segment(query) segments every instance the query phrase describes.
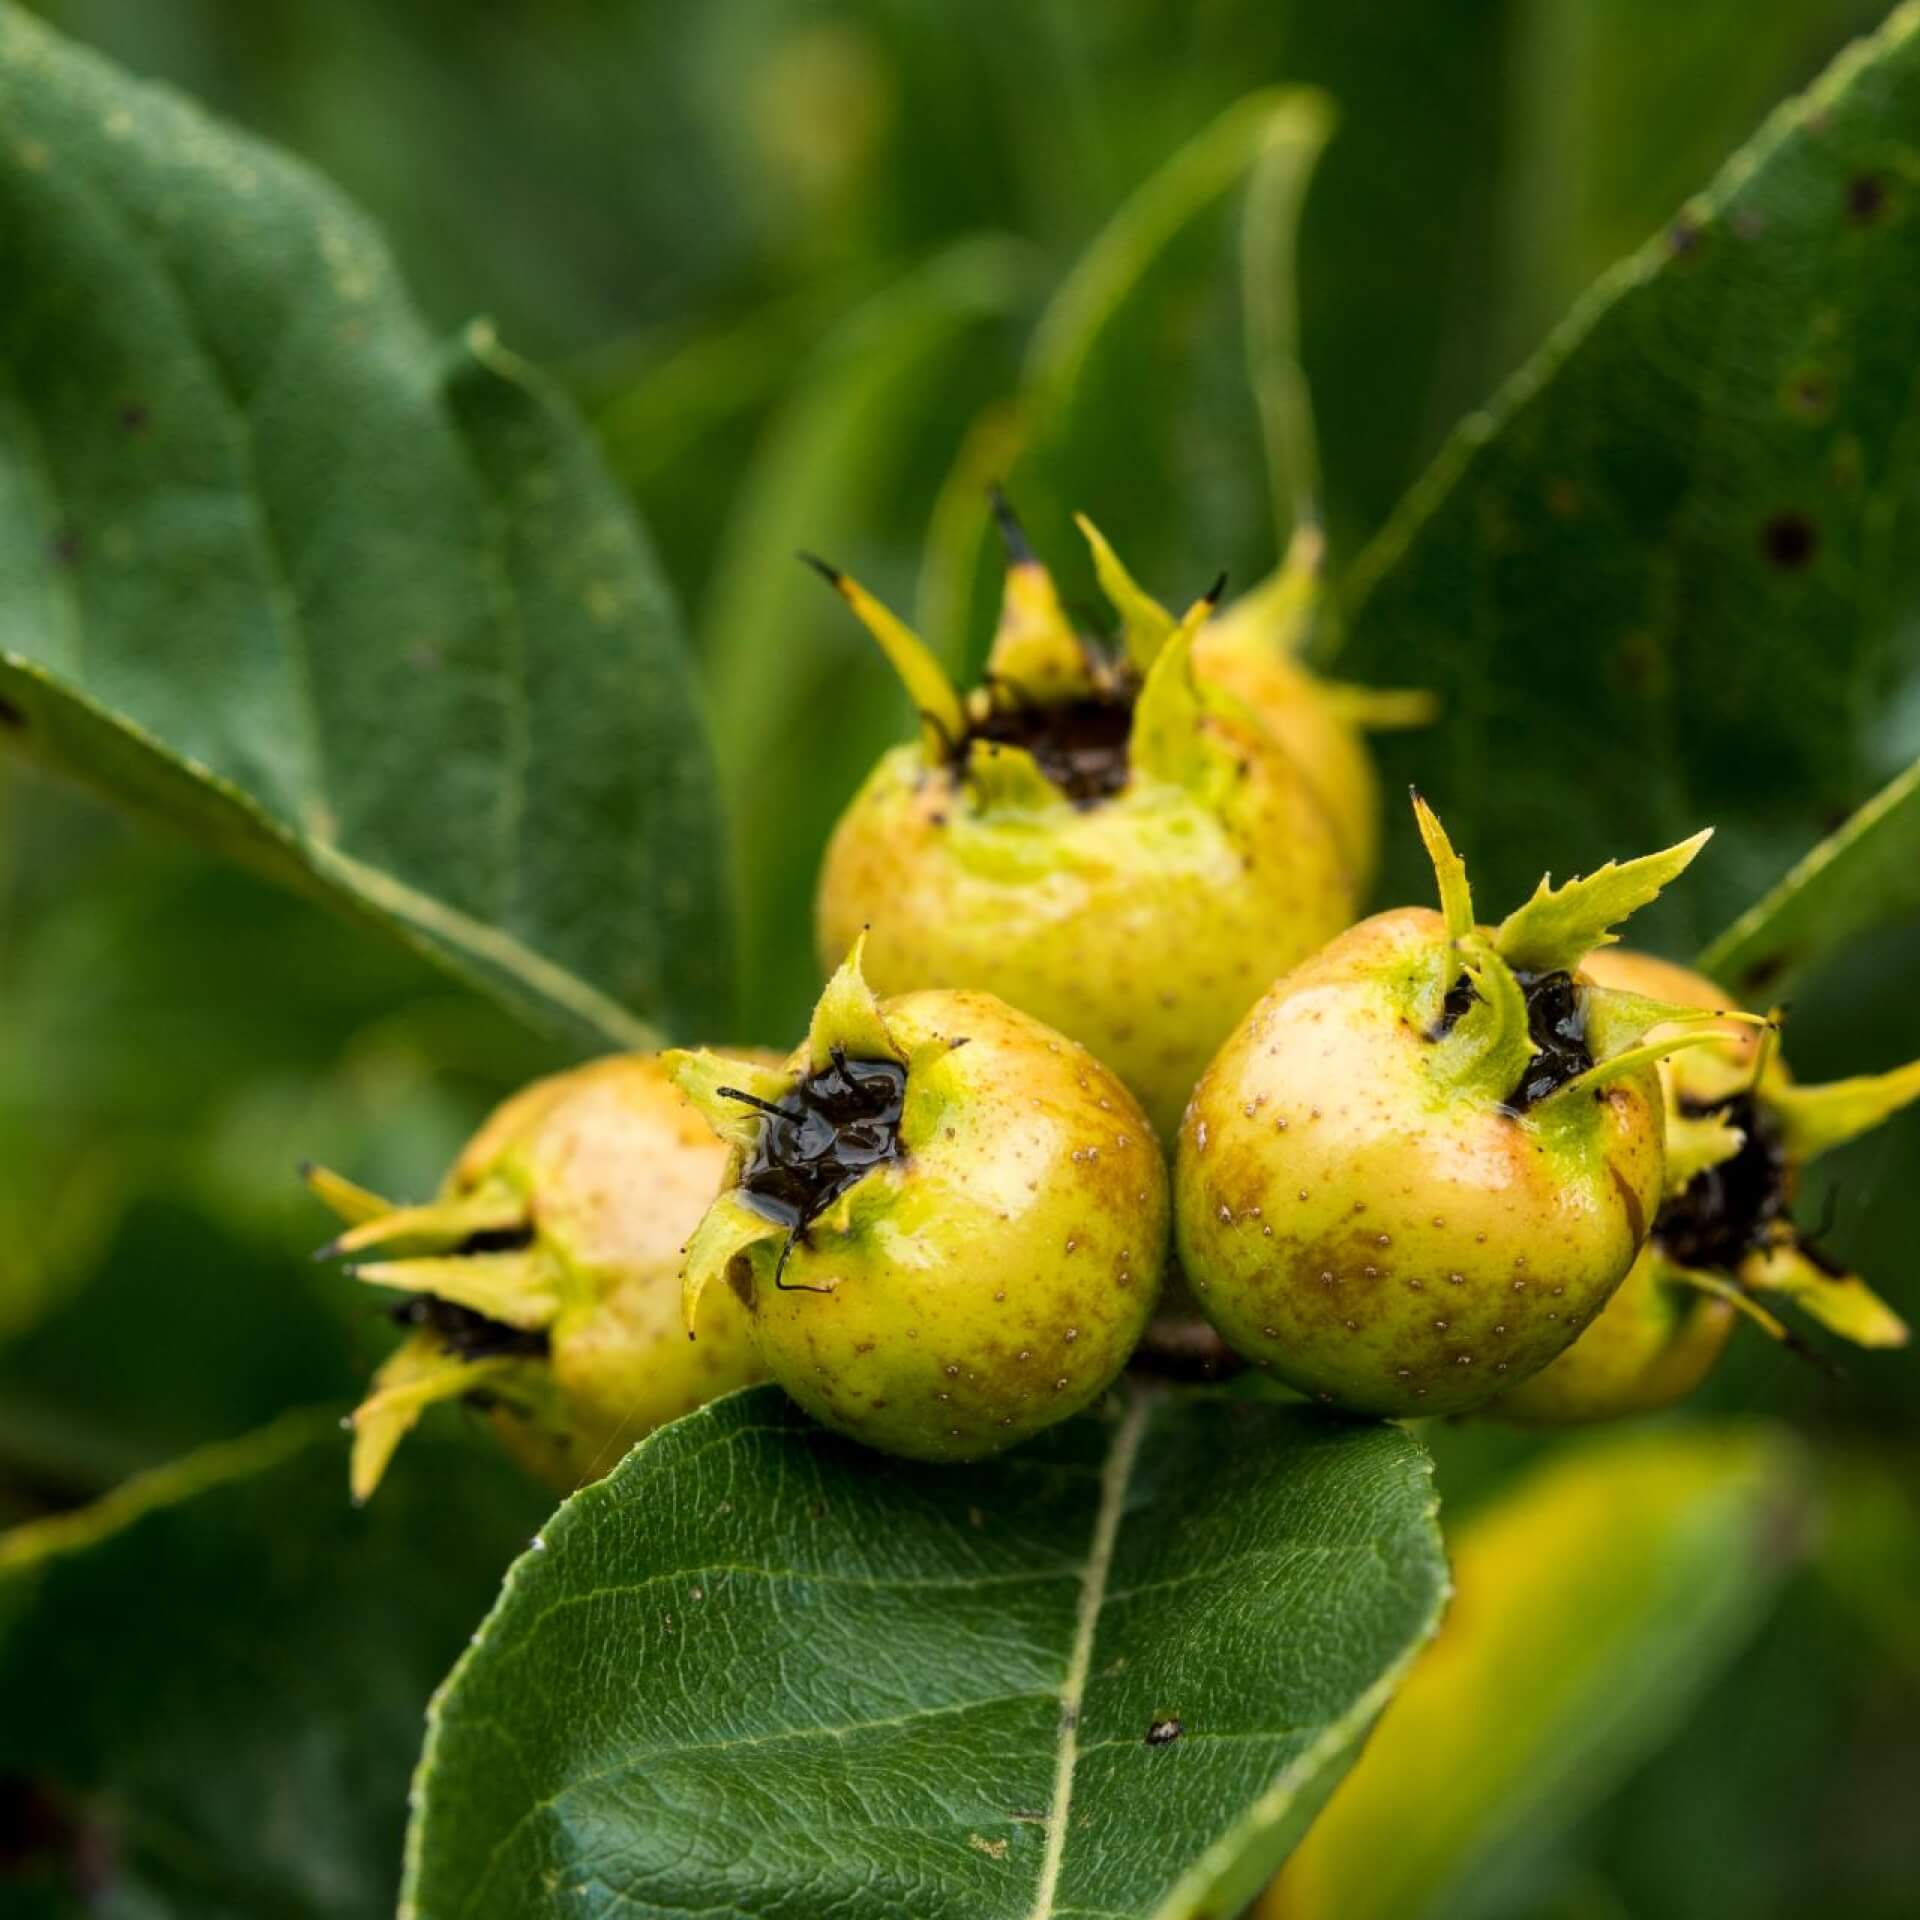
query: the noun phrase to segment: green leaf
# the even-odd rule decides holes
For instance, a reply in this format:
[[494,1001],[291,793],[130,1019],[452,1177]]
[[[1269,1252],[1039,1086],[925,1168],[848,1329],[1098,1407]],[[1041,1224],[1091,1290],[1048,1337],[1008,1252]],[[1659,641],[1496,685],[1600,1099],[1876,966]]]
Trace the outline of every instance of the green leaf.
[[0,714],[13,744],[275,875],[372,918],[574,1042],[640,1044],[727,1004],[723,879],[709,759],[673,612],[640,530],[563,401],[477,327],[449,354],[424,333],[373,230],[326,185],[280,154],[221,127],[171,92],[134,81],[0,5],[0,232],[12,295],[0,312]]
[[406,1780],[428,1695],[486,1604],[506,1560],[537,1524],[545,1505],[499,1461],[428,1439],[364,1511],[346,1501],[345,1447],[332,1416],[299,1415],[131,1482],[95,1506],[0,1536],[0,1779],[40,1811],[44,1848],[0,1857],[0,1897],[105,1876],[85,1910],[198,1920],[357,1920],[389,1909],[399,1856]]
[[1460,1890],[1545,1847],[1664,1739],[1759,1619],[1782,1568],[1783,1519],[1804,1499],[1794,1448],[1766,1428],[1643,1428],[1586,1441],[1556,1456],[1471,1519],[1451,1542],[1457,1592],[1437,1640],[1416,1665],[1365,1754],[1262,1907],[1275,1920],[1407,1920],[1456,1910]]
[[[1906,427],[1913,366],[1920,361],[1920,182],[1909,135],[1920,108],[1920,12],[1906,7],[1771,122],[1657,238],[1602,279],[1485,415],[1469,420],[1354,571],[1347,592],[1351,641],[1341,669],[1365,680],[1437,686],[1446,716],[1439,734],[1383,748],[1389,784],[1413,770],[1458,832],[1488,897],[1518,894],[1546,865],[1562,870],[1718,823],[1726,838],[1650,926],[1724,921],[1814,833],[1912,759],[1920,626],[1905,616],[1920,588],[1914,509],[1919,441]],[[1414,885],[1404,843],[1394,883]]]
[[1323,1418],[1317,1410],[1195,1393],[1138,1395],[1117,1420],[1077,1419],[1004,1458],[967,1471],[905,1466],[822,1434],[767,1388],[725,1400],[661,1432],[556,1516],[438,1699],[416,1786],[404,1914],[520,1917],[543,1901],[586,1915],[892,1916],[947,1920],[1021,1916],[1225,1914],[1250,1898],[1339,1777],[1438,1612],[1444,1583],[1424,1455],[1402,1430]]
[[1920,910],[1920,759],[1802,858],[1789,873],[1705,949],[1698,964],[1746,1003],[1776,999],[1824,959],[1880,925]]

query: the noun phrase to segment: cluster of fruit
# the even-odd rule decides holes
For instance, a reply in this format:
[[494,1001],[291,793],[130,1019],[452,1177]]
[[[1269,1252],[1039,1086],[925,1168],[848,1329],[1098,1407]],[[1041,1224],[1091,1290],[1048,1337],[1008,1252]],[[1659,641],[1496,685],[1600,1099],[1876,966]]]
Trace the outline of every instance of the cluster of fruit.
[[1206,1320],[1235,1356],[1330,1405],[1387,1417],[1482,1410],[1523,1423],[1597,1419],[1669,1403],[1705,1378],[1741,1314],[1785,1335],[1757,1294],[1783,1295],[1830,1329],[1867,1346],[1904,1340],[1899,1318],[1796,1233],[1788,1214],[1803,1165],[1920,1095],[1920,1067],[1810,1089],[1789,1079],[1769,1020],[1732,1008],[1709,980],[1615,946],[1613,929],[1683,871],[1708,836],[1536,893],[1494,929],[1477,922],[1464,866],[1423,801],[1414,810],[1437,875],[1441,911],[1404,907],[1349,925],[1374,876],[1380,808],[1361,729],[1424,719],[1423,699],[1318,681],[1298,661],[1317,603],[1317,556],[1304,541],[1268,584],[1219,615],[1211,594],[1174,618],[1082,522],[1121,633],[1112,651],[1076,633],[1047,574],[1003,508],[1010,563],[985,684],[963,699],[925,645],[856,583],[822,568],[897,668],[923,721],[919,739],[886,754],[836,829],[821,876],[817,934],[830,981],[794,1054],[620,1056],[534,1085],[489,1119],[430,1206],[400,1208],[319,1169],[312,1184],[348,1225],[332,1246],[368,1281],[403,1291],[404,1340],[355,1415],[354,1491],[364,1498],[425,1406],[452,1397],[483,1405],[527,1464],[564,1487],[606,1470],[638,1435],[726,1390],[770,1375],[825,1425],[917,1459],[979,1458],[1098,1399],[1157,1323]]

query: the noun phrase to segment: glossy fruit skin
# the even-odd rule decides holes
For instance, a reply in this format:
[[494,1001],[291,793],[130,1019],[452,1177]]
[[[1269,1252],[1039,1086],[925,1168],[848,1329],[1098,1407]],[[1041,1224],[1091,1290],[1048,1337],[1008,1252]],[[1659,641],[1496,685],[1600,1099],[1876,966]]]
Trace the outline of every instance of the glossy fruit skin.
[[1311,952],[1349,920],[1355,899],[1350,872],[1326,813],[1300,773],[1251,720],[1210,712],[1200,725],[1237,771],[1212,795],[1136,770],[1123,792],[1089,807],[976,808],[954,769],[930,765],[918,746],[885,755],[834,830],[816,901],[821,962],[832,968],[867,927],[866,972],[882,995],[932,987],[976,987],[995,994],[1083,1044],[1134,1090],[1161,1136],[1170,1140],[1186,1097],[1217,1044],[1274,974]]
[[1235,1349],[1299,1390],[1358,1413],[1411,1416],[1466,1411],[1544,1367],[1590,1323],[1631,1267],[1661,1198],[1663,1119],[1658,1079],[1647,1067],[1516,1115],[1497,1104],[1449,1099],[1428,1073],[1429,1040],[1409,1014],[1416,993],[1448,970],[1446,923],[1426,909],[1399,909],[1362,922],[1274,985],[1230,1037],[1197,1086],[1180,1129],[1175,1227],[1181,1261],[1203,1309]]
[[1525,1426],[1574,1425],[1658,1410],[1687,1397],[1702,1384],[1720,1360],[1741,1317],[1734,1305],[1662,1278],[1664,1262],[1651,1242],[1639,1255],[1625,1280],[1575,1343],[1534,1376],[1503,1393],[1482,1410],[1490,1416]]
[[[747,1299],[760,1350],[775,1379],[822,1424],[886,1452],[933,1462],[973,1460],[1008,1447],[1092,1403],[1120,1373],[1157,1300],[1169,1230],[1166,1164],[1140,1110],[1119,1081],[1081,1047],[987,993],[923,991],[882,1002],[884,1021],[909,1060],[899,1159],[872,1171],[811,1226],[787,1259],[785,1291],[772,1284],[777,1246],[763,1242],[731,1262],[727,1281]],[[788,1065],[796,1077],[808,1067],[804,1048]]]

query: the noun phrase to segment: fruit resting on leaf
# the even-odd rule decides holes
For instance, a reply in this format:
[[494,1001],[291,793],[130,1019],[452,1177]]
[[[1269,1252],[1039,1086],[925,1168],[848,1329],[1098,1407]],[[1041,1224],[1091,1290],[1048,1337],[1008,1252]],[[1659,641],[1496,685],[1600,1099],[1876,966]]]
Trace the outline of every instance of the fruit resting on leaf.
[[[1082,1042],[1126,1081],[1167,1139],[1199,1070],[1266,982],[1348,923],[1357,900],[1356,861],[1326,796],[1346,778],[1295,764],[1285,729],[1270,730],[1230,676],[1196,671],[1213,599],[1202,598],[1177,622],[1133,583],[1090,527],[1102,582],[1123,620],[1124,648],[1112,659],[1074,632],[1046,572],[1003,509],[1010,554],[1000,621],[983,686],[963,700],[922,642],[850,579],[825,571],[892,660],[922,716],[921,739],[886,753],[836,826],[816,898],[819,948],[830,969],[868,927],[867,972],[883,995],[939,986],[988,990]],[[1275,655],[1292,710],[1311,698],[1311,682]],[[1269,644],[1248,625],[1244,645]]]
[[1576,968],[1613,925],[1650,900],[1690,862],[1707,836],[1536,894],[1496,929],[1476,926],[1465,870],[1429,809],[1415,810],[1439,878],[1443,914],[1411,907],[1368,918],[1277,982],[1230,1037],[1197,1086],[1180,1130],[1175,1219],[1182,1265],[1202,1309],[1235,1349],[1297,1388],[1354,1411],[1391,1415],[1449,1413],[1473,1407],[1545,1366],[1587,1326],[1632,1266],[1663,1193],[1662,1108],[1655,1058],[1703,1039],[1694,1010],[1600,987]]
[[745,1302],[768,1370],[798,1403],[825,1424],[885,1451],[926,1460],[971,1460],[1010,1445],[1088,1405],[1115,1379],[1144,1328],[1158,1292],[1169,1226],[1163,1156],[1139,1108],[1118,1080],[1081,1047],[985,992],[923,991],[880,1002],[866,985],[859,940],[816,1006],[808,1040],[781,1069],[705,1052],[667,1055],[679,1082],[732,1147],[726,1188],[687,1246],[686,1305],[700,1344],[714,1298]]
[[380,1369],[353,1418],[352,1491],[362,1501],[373,1492],[400,1440],[434,1402],[461,1398],[485,1408],[510,1452],[538,1476],[564,1491],[613,1469],[633,1441],[718,1395],[763,1377],[739,1303],[718,1291],[700,1316],[700,1341],[690,1346],[681,1322],[680,1251],[720,1183],[727,1156],[654,1056],[623,1054],[534,1083],[502,1104],[474,1135],[431,1205],[398,1207],[323,1169],[309,1169],[309,1184],[349,1225],[326,1251],[352,1257],[358,1278],[406,1293],[394,1316],[413,1330]]
[[[1807,1162],[1873,1127],[1920,1096],[1920,1064],[1816,1087],[1795,1084],[1769,1035],[1732,1022],[1713,1022],[1714,1041],[1663,1060],[1660,1071],[1667,1112],[1667,1190],[1647,1247],[1618,1293],[1578,1341],[1548,1367],[1492,1403],[1487,1412],[1532,1425],[1586,1421],[1657,1408],[1682,1398],[1706,1379],[1743,1313],[1779,1337],[1786,1331],[1754,1295],[1783,1296],[1830,1331],[1865,1348],[1904,1345],[1908,1328],[1858,1277],[1835,1267],[1794,1225],[1789,1214]],[[1600,985],[1702,1009],[1725,1008],[1730,1000],[1714,982],[1688,969],[1618,947],[1590,955],[1583,968]]]

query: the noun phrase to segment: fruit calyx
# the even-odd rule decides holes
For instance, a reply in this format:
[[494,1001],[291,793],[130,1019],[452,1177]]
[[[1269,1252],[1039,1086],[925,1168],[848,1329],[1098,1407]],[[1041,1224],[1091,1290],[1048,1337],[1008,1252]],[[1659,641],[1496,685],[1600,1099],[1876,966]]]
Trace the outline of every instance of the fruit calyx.
[[[878,1172],[908,1158],[902,1131],[911,1061],[895,1041],[862,971],[864,932],[829,982],[814,1009],[803,1071],[759,1066],[705,1050],[668,1052],[662,1062],[679,1088],[733,1150],[724,1191],[702,1220],[685,1250],[682,1303],[690,1338],[703,1289],[717,1276],[744,1285],[737,1260],[777,1234],[784,1238],[771,1279],[781,1291],[797,1288],[783,1276],[790,1256],[818,1219],[845,1225],[862,1187]],[[832,1284],[800,1290],[832,1292]],[[941,1052],[963,1042],[943,1042]]]
[[722,1088],[720,1093],[757,1110],[764,1117],[739,1183],[751,1203],[771,1219],[798,1232],[875,1167],[901,1157],[900,1122],[904,1106],[905,1068],[894,1059],[853,1060],[836,1044],[825,1069],[812,1072],[773,1103],[740,1089]]
[[1683,1268],[1736,1271],[1747,1254],[1769,1243],[1789,1201],[1786,1152],[1780,1131],[1750,1091],[1706,1106],[1684,1102],[1681,1110],[1691,1118],[1716,1118],[1740,1138],[1731,1156],[1701,1169],[1659,1209],[1653,1232],[1665,1255]]
[[983,813],[998,808],[1031,812],[1054,804],[1089,810],[1124,792],[1139,771],[1184,785],[1230,770],[1232,756],[1200,736],[1204,699],[1192,668],[1191,643],[1225,591],[1224,575],[1176,621],[1135,585],[1088,520],[1078,521],[1094,549],[1099,581],[1123,623],[1118,657],[1078,633],[1005,498],[995,489],[993,503],[1007,557],[1001,614],[981,686],[963,697],[920,637],[854,579],[814,555],[801,555],[840,595],[884,651],[921,715],[926,763],[948,774]]
[[310,1164],[301,1169],[308,1186],[345,1224],[345,1231],[317,1251],[316,1259],[346,1257],[353,1278],[405,1294],[389,1311],[394,1322],[412,1331],[352,1415],[351,1492],[357,1504],[371,1498],[400,1442],[429,1406],[454,1399],[479,1404],[509,1403],[532,1417],[546,1409],[552,1396],[538,1366],[550,1353],[549,1330],[560,1312],[563,1275],[552,1253],[538,1245],[528,1200],[505,1181],[489,1180],[473,1191],[421,1206],[399,1206],[323,1167]]
[[1582,957],[1617,940],[1612,928],[1651,900],[1687,867],[1710,836],[1710,828],[1666,850],[1621,864],[1613,862],[1557,888],[1544,876],[1532,897],[1494,929],[1477,923],[1466,869],[1436,815],[1416,790],[1412,797],[1417,823],[1436,873],[1447,943],[1440,967],[1421,990],[1426,1016],[1416,1023],[1433,1049],[1434,1072],[1454,1093],[1484,1100],[1516,1117],[1548,1112],[1580,1093],[1597,1095],[1610,1083],[1677,1051],[1723,1038],[1725,1019],[1766,1026],[1758,1016],[1687,1007],[1594,985],[1575,974]]

